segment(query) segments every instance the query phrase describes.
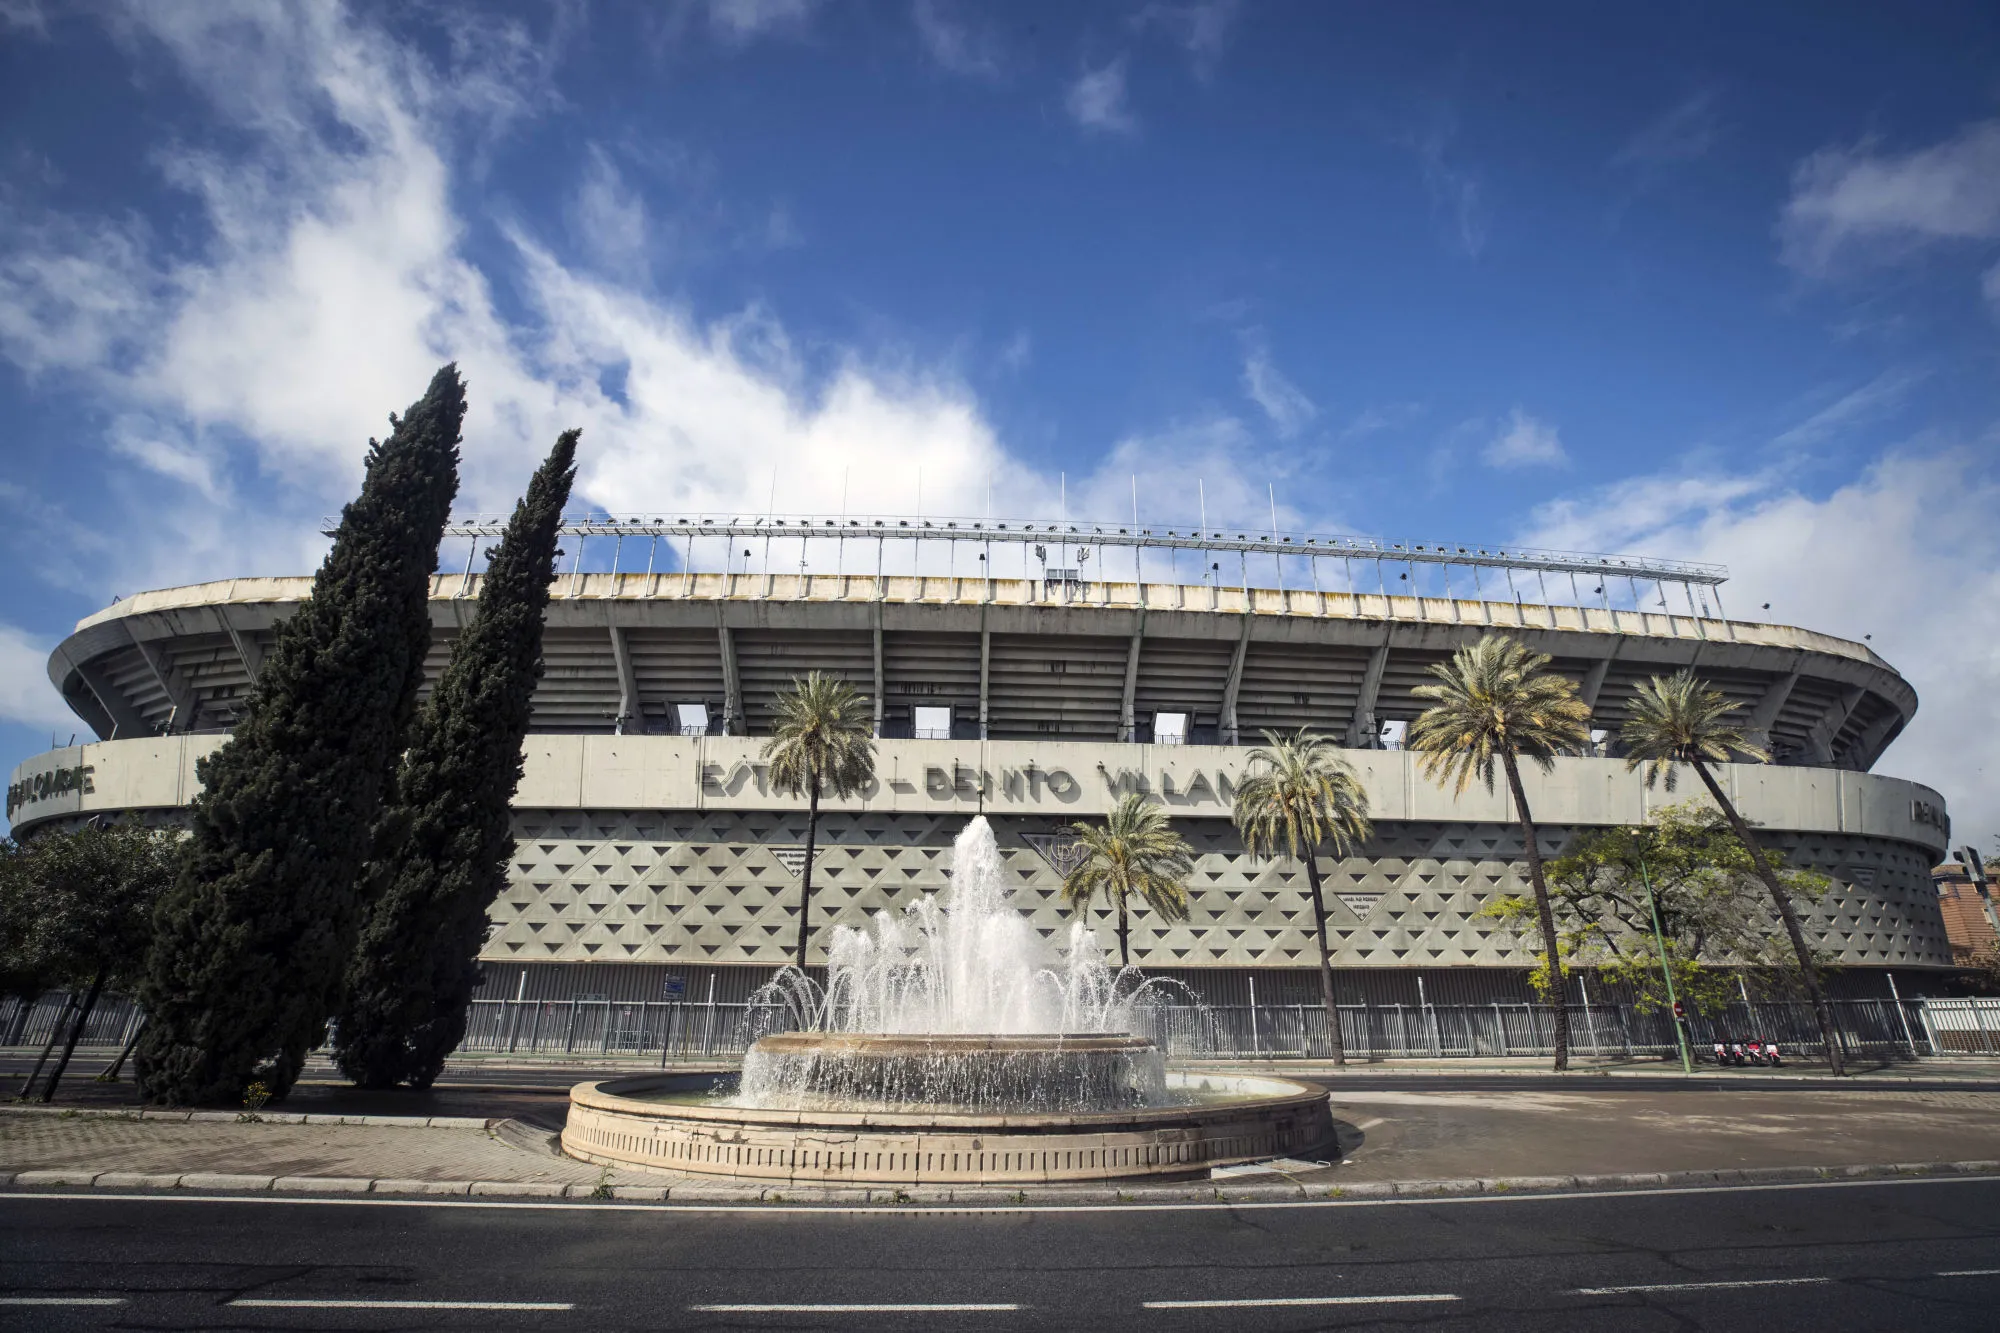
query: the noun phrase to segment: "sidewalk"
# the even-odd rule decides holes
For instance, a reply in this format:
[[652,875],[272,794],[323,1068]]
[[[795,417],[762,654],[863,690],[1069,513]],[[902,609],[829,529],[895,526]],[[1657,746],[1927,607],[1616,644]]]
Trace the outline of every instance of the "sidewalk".
[[1678,1059],[1572,1057],[1569,1070],[1557,1073],[1548,1056],[1430,1059],[1351,1060],[1343,1069],[1324,1059],[1232,1059],[1183,1062],[1189,1067],[1234,1072],[1268,1071],[1335,1084],[1344,1079],[1388,1077],[1418,1079],[1430,1077],[1459,1078],[1513,1077],[1575,1080],[1704,1081],[1718,1084],[1770,1082],[1804,1085],[1890,1087],[1915,1083],[1990,1084],[2000,1091],[2000,1058],[1954,1057],[1903,1058],[1892,1062],[1850,1056],[1843,1079],[1835,1079],[1825,1061],[1789,1061],[1779,1068],[1741,1067],[1695,1063],[1691,1072],[1684,1071]]
[[294,1111],[250,1120],[236,1113],[0,1109],[0,1182],[17,1190],[52,1187],[565,1198],[638,1198],[680,1201],[962,1202],[987,1198],[1014,1203],[1393,1195],[1644,1186],[1944,1171],[2000,1174],[2000,1092],[1810,1087],[1764,1091],[1656,1090],[1579,1082],[1575,1087],[1459,1091],[1410,1088],[1334,1090],[1332,1106],[1341,1131],[1340,1159],[1324,1164],[1295,1161],[1207,1182],[992,1189],[955,1186],[821,1188],[740,1184],[709,1177],[598,1168],[555,1155],[547,1128],[504,1119],[309,1116]]

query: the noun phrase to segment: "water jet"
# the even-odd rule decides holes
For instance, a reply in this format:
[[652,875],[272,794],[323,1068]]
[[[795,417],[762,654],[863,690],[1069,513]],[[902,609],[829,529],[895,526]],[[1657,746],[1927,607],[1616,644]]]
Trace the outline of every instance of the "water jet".
[[562,1143],[567,1154],[594,1163],[798,1183],[1043,1182],[1200,1175],[1215,1165],[1324,1151],[1334,1139],[1325,1090],[1287,1079],[1170,1070],[1158,1045],[1135,1031],[1164,986],[1129,969],[1111,971],[1091,930],[1076,922],[1064,947],[1054,950],[1013,910],[991,828],[983,817],[973,819],[955,843],[949,905],[927,895],[898,915],[879,912],[867,931],[836,927],[829,942],[826,986],[790,968],[759,994],[774,1028],[752,1044],[740,1075],[650,1075],[577,1085]]

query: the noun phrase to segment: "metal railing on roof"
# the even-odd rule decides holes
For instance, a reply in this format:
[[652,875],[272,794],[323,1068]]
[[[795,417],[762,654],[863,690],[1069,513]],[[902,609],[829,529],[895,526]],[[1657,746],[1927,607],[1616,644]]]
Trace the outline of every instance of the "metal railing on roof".
[[[854,515],[604,516],[565,519],[562,533],[579,538],[576,558],[581,562],[583,542],[592,537],[634,538],[671,541],[680,569],[696,569],[711,552],[700,543],[723,543],[725,571],[733,564],[738,540],[764,542],[764,573],[774,568],[772,544],[796,542],[801,566],[826,543],[873,542],[880,552],[889,542],[990,548],[996,544],[1021,546],[1024,576],[1124,582],[1126,572],[1108,573],[1106,549],[1131,551],[1133,581],[1139,581],[1145,551],[1174,554],[1173,575],[1162,581],[1237,583],[1217,562],[1202,560],[1202,579],[1179,578],[1178,553],[1235,554],[1246,586],[1252,579],[1247,563],[1252,556],[1272,559],[1278,586],[1285,587],[1285,570],[1306,567],[1317,584],[1324,561],[1344,562],[1346,586],[1361,591],[1372,581],[1386,594],[1396,582],[1414,593],[1419,571],[1441,570],[1448,598],[1453,568],[1471,571],[1473,600],[1523,601],[1524,594],[1510,583],[1509,595],[1489,594],[1479,579],[1479,570],[1597,580],[1588,594],[1573,585],[1574,600],[1590,597],[1611,605],[1613,579],[1630,585],[1632,605],[1640,603],[1639,583],[1652,583],[1663,606],[1666,583],[1716,596],[1729,571],[1723,565],[1652,557],[1558,550],[1508,544],[1437,541],[1389,541],[1366,537],[1209,526],[1135,525],[1080,521]],[[443,532],[447,540],[494,538],[505,532],[506,515],[472,515],[454,520]],[[1354,575],[1356,561],[1374,564],[1374,580]],[[1027,574],[1029,550],[1043,566],[1039,574]],[[338,520],[324,519],[321,531],[330,536]],[[1537,601],[1556,601],[1543,583]],[[1001,577],[989,558],[986,573]]]

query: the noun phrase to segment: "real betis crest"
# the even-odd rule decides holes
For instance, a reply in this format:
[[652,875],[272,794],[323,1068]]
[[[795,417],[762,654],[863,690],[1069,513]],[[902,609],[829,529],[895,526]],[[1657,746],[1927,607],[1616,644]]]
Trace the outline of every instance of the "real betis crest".
[[[800,846],[773,848],[773,856],[795,878],[802,875],[806,862],[806,849]],[[816,864],[826,851],[824,845],[814,848],[813,860]]]
[[1089,851],[1073,832],[1063,831],[1055,833],[1025,833],[1020,836],[1058,875],[1065,878],[1086,860]]

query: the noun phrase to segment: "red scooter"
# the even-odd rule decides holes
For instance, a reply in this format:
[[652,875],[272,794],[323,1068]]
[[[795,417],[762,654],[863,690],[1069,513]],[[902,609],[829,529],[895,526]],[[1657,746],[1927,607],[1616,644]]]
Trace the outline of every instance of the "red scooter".
[[1748,1056],[1754,1064],[1764,1067],[1781,1067],[1783,1062],[1777,1044],[1758,1040],[1754,1040],[1748,1044]]

